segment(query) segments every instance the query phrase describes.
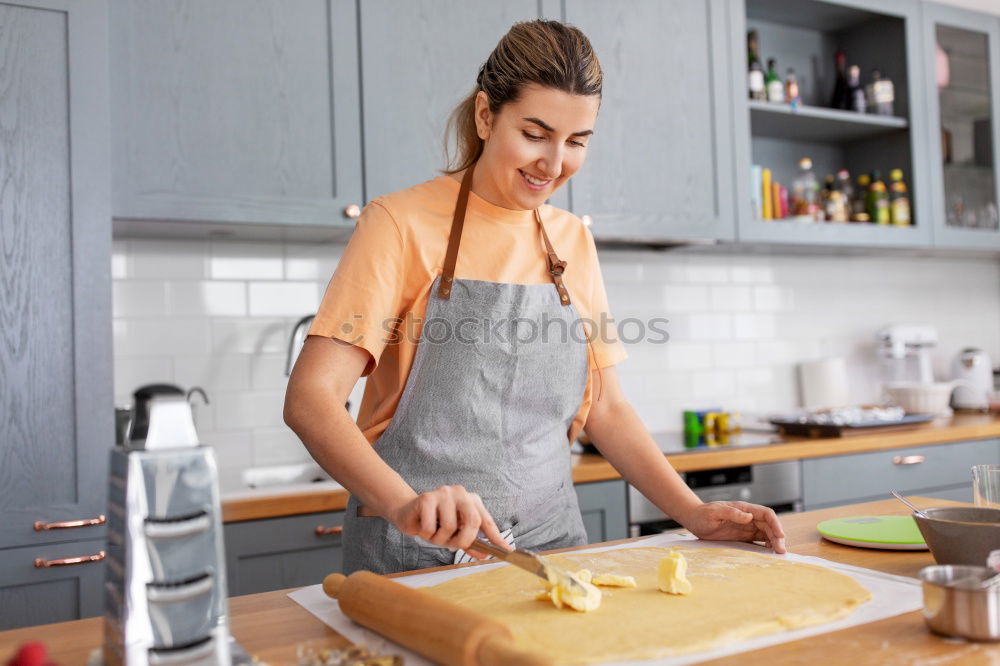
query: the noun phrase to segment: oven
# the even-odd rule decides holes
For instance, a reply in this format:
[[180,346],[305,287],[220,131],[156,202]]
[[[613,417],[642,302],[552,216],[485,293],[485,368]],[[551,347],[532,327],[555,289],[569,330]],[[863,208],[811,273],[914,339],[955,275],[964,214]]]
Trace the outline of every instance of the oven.
[[[802,511],[802,491],[801,468],[799,461],[781,462],[722,468],[679,473],[687,484],[703,501],[744,501],[767,506],[778,512]],[[680,526],[643,496],[639,491],[630,485],[628,489],[630,534],[633,537],[659,533]]]

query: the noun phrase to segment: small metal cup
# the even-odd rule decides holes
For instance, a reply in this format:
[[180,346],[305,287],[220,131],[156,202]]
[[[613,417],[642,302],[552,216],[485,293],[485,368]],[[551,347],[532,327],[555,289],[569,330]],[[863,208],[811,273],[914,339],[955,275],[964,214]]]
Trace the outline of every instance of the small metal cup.
[[939,634],[983,641],[1000,641],[1000,586],[995,585],[984,589],[978,584],[997,573],[986,567],[958,565],[936,565],[923,568],[920,572],[922,582],[924,606],[923,613],[926,623],[932,631]]

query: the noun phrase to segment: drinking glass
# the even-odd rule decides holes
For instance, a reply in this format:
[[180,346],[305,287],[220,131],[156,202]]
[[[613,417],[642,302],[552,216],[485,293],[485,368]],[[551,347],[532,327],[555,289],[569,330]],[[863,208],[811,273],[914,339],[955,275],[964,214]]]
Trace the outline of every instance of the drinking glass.
[[972,467],[974,504],[978,506],[1000,509],[1000,464],[983,464]]

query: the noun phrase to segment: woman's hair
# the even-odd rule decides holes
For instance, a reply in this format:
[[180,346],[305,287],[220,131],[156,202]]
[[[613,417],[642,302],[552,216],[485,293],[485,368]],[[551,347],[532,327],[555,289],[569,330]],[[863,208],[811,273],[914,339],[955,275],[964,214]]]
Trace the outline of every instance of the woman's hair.
[[[481,89],[488,95],[490,112],[497,114],[504,105],[518,101],[524,87],[529,84],[536,84],[578,95],[601,95],[603,76],[599,61],[588,39],[578,28],[551,20],[535,20],[515,23],[501,39],[479,71],[475,87],[453,110],[447,123],[445,137],[445,154],[449,167],[442,172],[453,173],[466,169],[479,158],[483,149],[483,140],[479,138],[474,117],[476,95]],[[453,160],[450,155],[448,139],[453,127],[456,139],[456,154]]]

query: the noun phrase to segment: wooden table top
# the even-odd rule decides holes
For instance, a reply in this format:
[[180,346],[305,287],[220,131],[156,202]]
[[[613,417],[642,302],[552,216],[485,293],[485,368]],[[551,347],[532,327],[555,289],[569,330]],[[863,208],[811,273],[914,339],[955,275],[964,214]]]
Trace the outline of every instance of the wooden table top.
[[[942,639],[927,630],[920,612],[916,611],[875,622],[717,660],[713,664],[747,665],[803,664],[808,660],[823,663],[879,664],[951,663],[995,665],[1000,663],[1000,643],[966,643]],[[288,598],[286,590],[237,597],[230,600],[231,629],[234,636],[249,653],[270,664],[295,664],[295,647],[306,640],[331,647],[340,647],[349,642]],[[929,552],[886,551],[848,547],[823,540],[814,529],[821,520],[858,515],[907,515],[907,509],[897,501],[893,499],[782,516],[789,551],[884,572],[917,578],[920,568],[934,563]],[[84,663],[92,649],[101,645],[102,624],[100,617],[0,632],[0,663],[5,663],[21,643],[38,639],[47,645],[54,661],[65,666]],[[921,508],[958,504],[953,502],[920,497],[911,499]]]
[[[777,443],[741,447],[736,437],[734,444],[682,450],[683,433],[657,433],[656,438],[676,438],[677,442],[670,442],[669,449],[682,452],[666,454],[668,461],[680,472],[813,458],[988,438],[1000,436],[1000,415],[965,413],[923,424],[906,431],[868,434],[839,438],[776,437]],[[349,495],[344,489],[322,489],[306,486],[294,491],[266,491],[245,492],[231,499],[224,499],[222,505],[224,523],[341,510],[346,508]],[[596,482],[621,478],[616,469],[602,456],[594,454],[578,454],[573,456],[573,483]]]

